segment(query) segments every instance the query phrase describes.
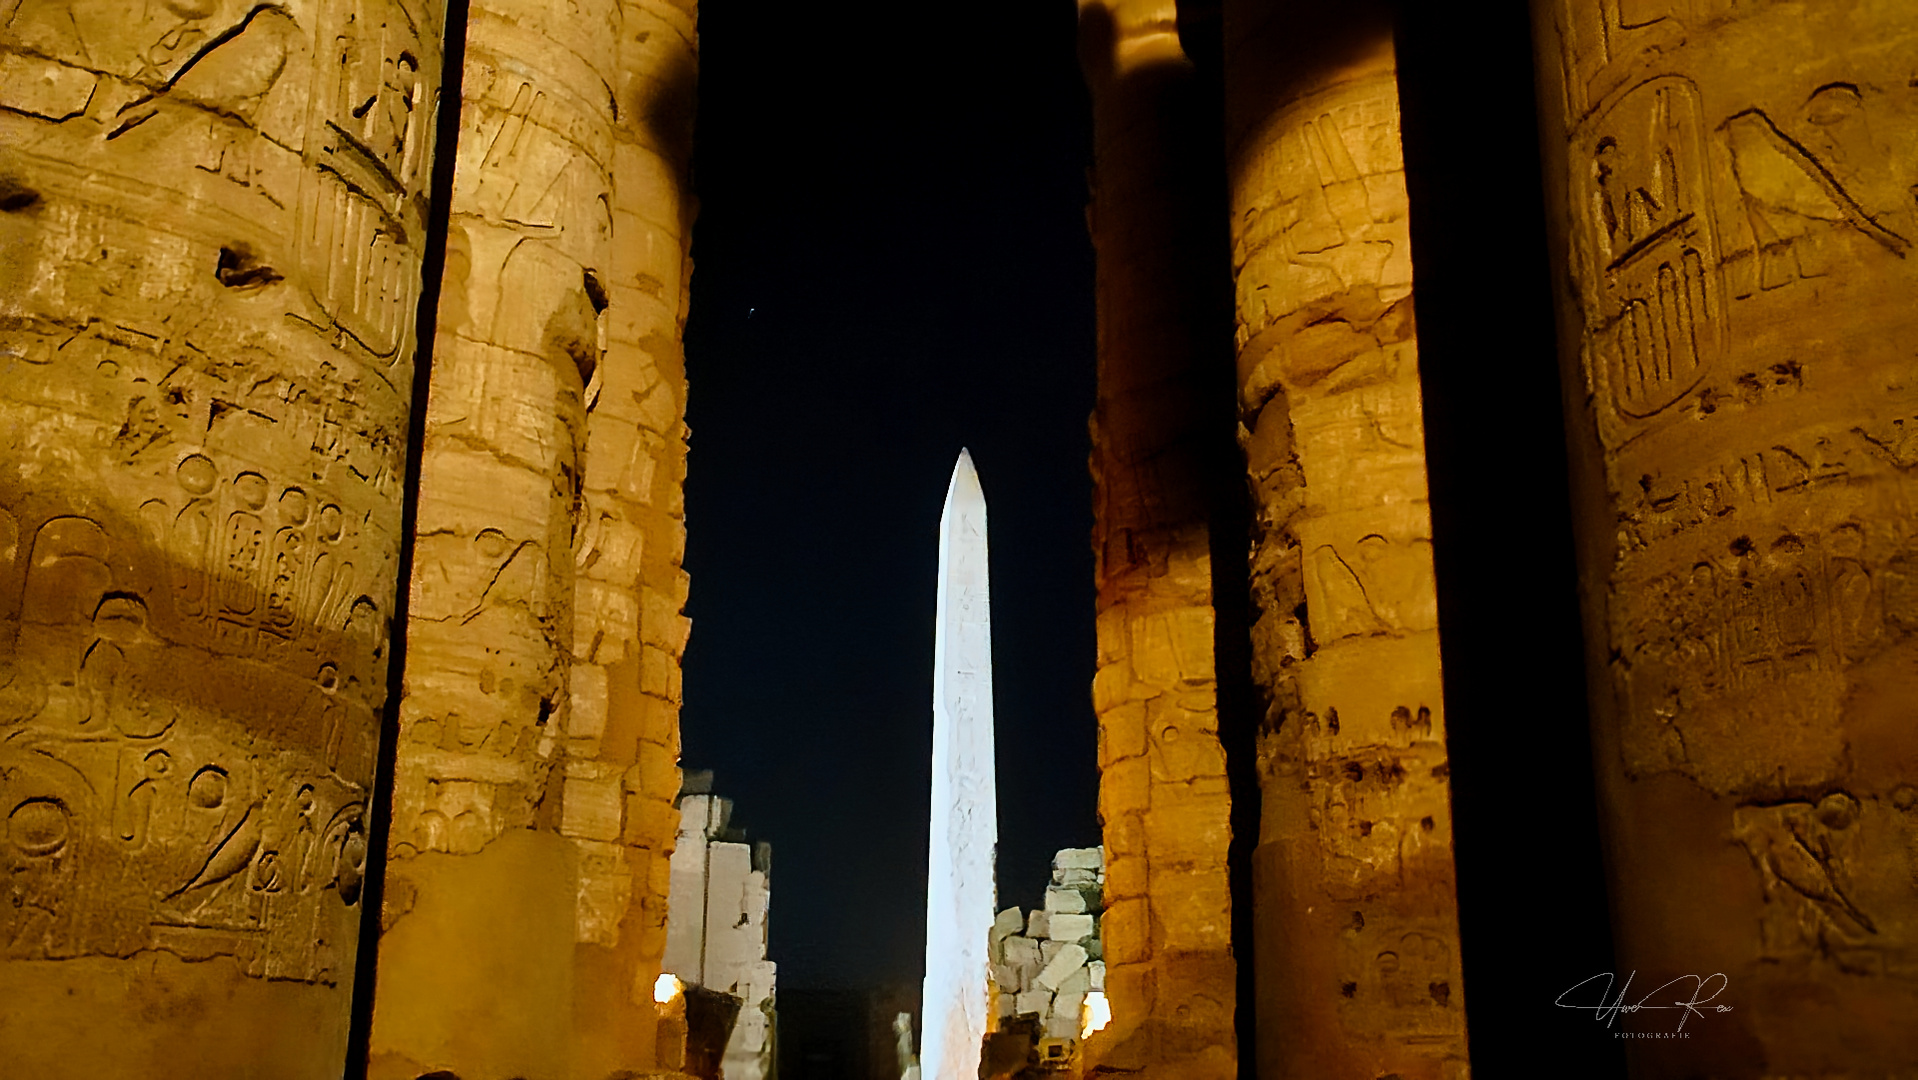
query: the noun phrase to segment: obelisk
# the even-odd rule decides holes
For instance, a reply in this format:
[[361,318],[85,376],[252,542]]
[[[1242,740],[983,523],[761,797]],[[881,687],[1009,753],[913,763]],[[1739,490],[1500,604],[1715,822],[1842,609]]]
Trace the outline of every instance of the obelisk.
[[977,1075],[987,1016],[987,948],[996,900],[994,853],[997,840],[986,509],[983,494],[969,453],[962,449],[952,475],[940,525],[939,570],[935,620],[934,713],[928,875],[926,957],[921,1016],[923,1037],[920,1057],[924,1080],[970,1080]]

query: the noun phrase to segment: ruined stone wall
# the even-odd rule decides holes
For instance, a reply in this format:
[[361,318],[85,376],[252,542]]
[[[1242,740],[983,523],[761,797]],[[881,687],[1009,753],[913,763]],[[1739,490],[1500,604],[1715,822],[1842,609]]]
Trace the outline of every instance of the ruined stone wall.
[[999,911],[990,935],[988,979],[993,1007],[993,1030],[1008,1030],[1017,1023],[1031,1024],[1040,1065],[1080,1076],[1079,1045],[1085,1025],[1088,994],[1104,994],[1106,968],[1099,931],[1106,882],[1100,848],[1078,848],[1057,851],[1042,907],[1025,914],[1016,906]]
[[1633,1042],[1633,1075],[1824,1076],[1888,1074],[1918,1059],[1918,906],[1918,742],[1910,722],[1918,607],[1918,397],[1910,344],[1918,324],[1918,188],[1918,9],[1894,1],[1772,5],[1614,1],[1534,4],[1547,191],[1556,237],[1560,328],[1602,815],[1607,838],[1619,964],[1649,989],[1675,977],[1726,974],[1717,996],[1735,1008],[1686,1025],[1689,1039]]
[[479,0],[469,14],[460,143],[423,461],[414,591],[372,1050],[375,1075],[410,1076],[439,1067],[472,1074],[592,1075],[653,1064],[653,984],[663,940],[677,773],[678,660],[686,638],[682,510],[684,377],[679,351],[685,296],[694,14],[690,5],[604,1],[568,10],[522,0]]
[[1218,729],[1212,596],[1206,439],[1207,337],[1211,304],[1206,191],[1217,187],[1217,147],[1192,138],[1210,127],[1197,121],[1196,75],[1180,47],[1172,0],[1083,0],[1079,8],[1082,61],[1093,94],[1095,162],[1089,222],[1096,252],[1098,320],[1098,398],[1092,419],[1098,660],[1093,692],[1099,722],[1100,804],[1108,866],[1103,932],[1112,1025],[1085,1044],[1086,1062],[1158,1077],[1192,1080],[1235,1076],[1234,979],[1227,863],[1230,799]]
[[[777,966],[766,958],[770,887],[771,846],[767,843],[747,844],[744,832],[729,825],[732,802],[703,791],[684,794],[679,801],[679,826],[671,859],[671,886],[667,941],[661,960],[662,970],[686,984],[737,998],[740,1007],[723,1050],[723,1067],[728,1080],[761,1080],[771,1072]],[[702,788],[710,788],[710,773],[705,773]]]
[[294,0],[270,7],[220,0],[133,5],[105,0],[12,0],[0,5],[0,627],[0,813],[8,818],[0,865],[8,895],[0,907],[0,1047],[18,1075],[338,1077],[344,1064],[367,827],[396,575],[416,315],[442,43],[441,5],[433,0]]
[[1308,5],[1236,0],[1225,5],[1225,69],[1238,325],[1241,435],[1257,504],[1252,576],[1255,607],[1253,676],[1266,700],[1259,749],[1263,804],[1255,877],[1259,1074],[1270,1078],[1397,1074],[1409,1079],[1462,1076],[1466,1068],[1445,742],[1408,234],[1391,26],[1381,4]]

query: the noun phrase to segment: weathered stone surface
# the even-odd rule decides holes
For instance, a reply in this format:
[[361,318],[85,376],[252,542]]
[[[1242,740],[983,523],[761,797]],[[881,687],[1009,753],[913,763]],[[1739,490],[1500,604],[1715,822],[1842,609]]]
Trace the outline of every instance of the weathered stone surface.
[[1918,101],[1910,87],[1918,11],[1897,2],[1837,2],[1797,8],[1710,2],[1626,14],[1609,6],[1534,5],[1566,391],[1602,818],[1607,837],[1619,963],[1651,987],[1677,975],[1724,973],[1730,1011],[1687,1026],[1687,1040],[1633,1040],[1634,1076],[1855,1076],[1895,1073],[1917,1059],[1918,919],[1912,852],[1918,851],[1918,739],[1910,722],[1918,550],[1911,339],[1918,326],[1917,236]]
[[1019,908],[1015,906],[1001,911],[995,919],[992,933],[995,938],[1002,938],[1019,933],[1024,926],[1024,919]]
[[1048,887],[1044,901],[1046,910],[1050,918],[1059,914],[1082,913],[1086,910],[1086,900],[1084,894],[1077,889],[1062,887]]
[[1227,121],[1238,320],[1241,437],[1257,506],[1252,571],[1255,612],[1253,668],[1265,705],[1259,752],[1264,801],[1256,857],[1259,1073],[1273,1078],[1353,1075],[1452,1076],[1466,1069],[1437,628],[1413,310],[1411,263],[1390,19],[1385,5],[1364,2],[1311,9],[1259,0],[1225,4]]
[[[1081,59],[1094,104],[1094,164],[1089,218],[1096,257],[1098,321],[1098,399],[1092,420],[1098,661],[1092,696],[1100,722],[1101,810],[1106,852],[1115,864],[1137,867],[1113,880],[1140,916],[1106,924],[1104,948],[1132,963],[1153,965],[1160,977],[1126,982],[1112,993],[1112,1023],[1086,1047],[1088,1068],[1104,1065],[1151,1078],[1206,1080],[1235,1076],[1230,911],[1225,888],[1229,801],[1198,790],[1195,780],[1224,788],[1224,758],[1217,738],[1210,518],[1223,464],[1208,446],[1228,422],[1219,299],[1207,288],[1219,280],[1218,159],[1197,74],[1181,48],[1173,0],[1080,0]],[[1192,984],[1172,977],[1172,952],[1147,935],[1163,901],[1158,886],[1180,876],[1216,877],[1224,910],[1205,924],[1210,936],[1178,943],[1219,961],[1178,970],[1206,977]],[[1219,1009],[1176,1009],[1169,1004],[1199,998]],[[1201,1063],[1190,1051],[1205,1045],[1224,1052]]]
[[[225,1],[139,6],[93,0],[21,0],[0,10],[0,421],[0,559],[7,584],[0,600],[0,811],[11,823],[0,863],[11,901],[0,905],[0,1057],[19,1075],[241,1076],[263,1067],[290,1078],[340,1075],[352,988],[368,813],[394,599],[416,317],[443,31],[438,0],[295,0],[267,7]],[[193,1016],[206,1000],[221,1001],[217,1031]]]
[[[678,359],[689,210],[684,204],[693,48],[690,4],[599,0],[563,10],[525,0],[478,0],[468,19],[459,150],[420,487],[419,532],[388,879],[410,895],[412,862],[423,851],[475,856],[513,831],[534,830],[538,843],[568,847],[569,888],[502,879],[494,887],[546,897],[550,907],[522,909],[520,924],[469,943],[563,972],[567,995],[530,998],[442,987],[450,972],[383,963],[373,1039],[376,1061],[408,1077],[435,1067],[477,1073],[511,1072],[497,1031],[466,1046],[422,1044],[417,1002],[392,1015],[384,1003],[404,993],[460,1012],[468,1025],[493,1010],[545,1017],[542,1075],[594,1075],[653,1066],[651,985],[665,941],[666,882],[677,790],[678,655],[685,638],[677,492],[683,476],[683,378]],[[547,946],[562,925],[575,945],[528,959],[529,939]]]
[[1056,941],[1075,942],[1090,936],[1094,927],[1093,915],[1081,913],[1053,913],[1048,917],[1047,934],[1048,938]]

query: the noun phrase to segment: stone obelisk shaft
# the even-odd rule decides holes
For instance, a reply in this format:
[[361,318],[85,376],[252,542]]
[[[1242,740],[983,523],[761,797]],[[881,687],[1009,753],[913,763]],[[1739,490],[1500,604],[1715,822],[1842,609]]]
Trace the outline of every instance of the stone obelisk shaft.
[[955,467],[941,520],[934,667],[934,716],[925,975],[921,1007],[923,1080],[969,1080],[977,1075],[987,1016],[987,946],[995,906],[994,851],[997,839],[986,509],[983,494],[969,454],[962,450]]

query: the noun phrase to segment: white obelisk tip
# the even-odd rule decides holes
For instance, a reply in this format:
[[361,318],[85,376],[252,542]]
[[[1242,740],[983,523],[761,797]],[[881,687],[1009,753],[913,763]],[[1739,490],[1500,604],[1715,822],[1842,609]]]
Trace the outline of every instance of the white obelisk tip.
[[983,503],[983,493],[974,464],[967,449],[962,448],[956,461],[949,486],[947,501],[949,506],[963,499],[969,502]]

